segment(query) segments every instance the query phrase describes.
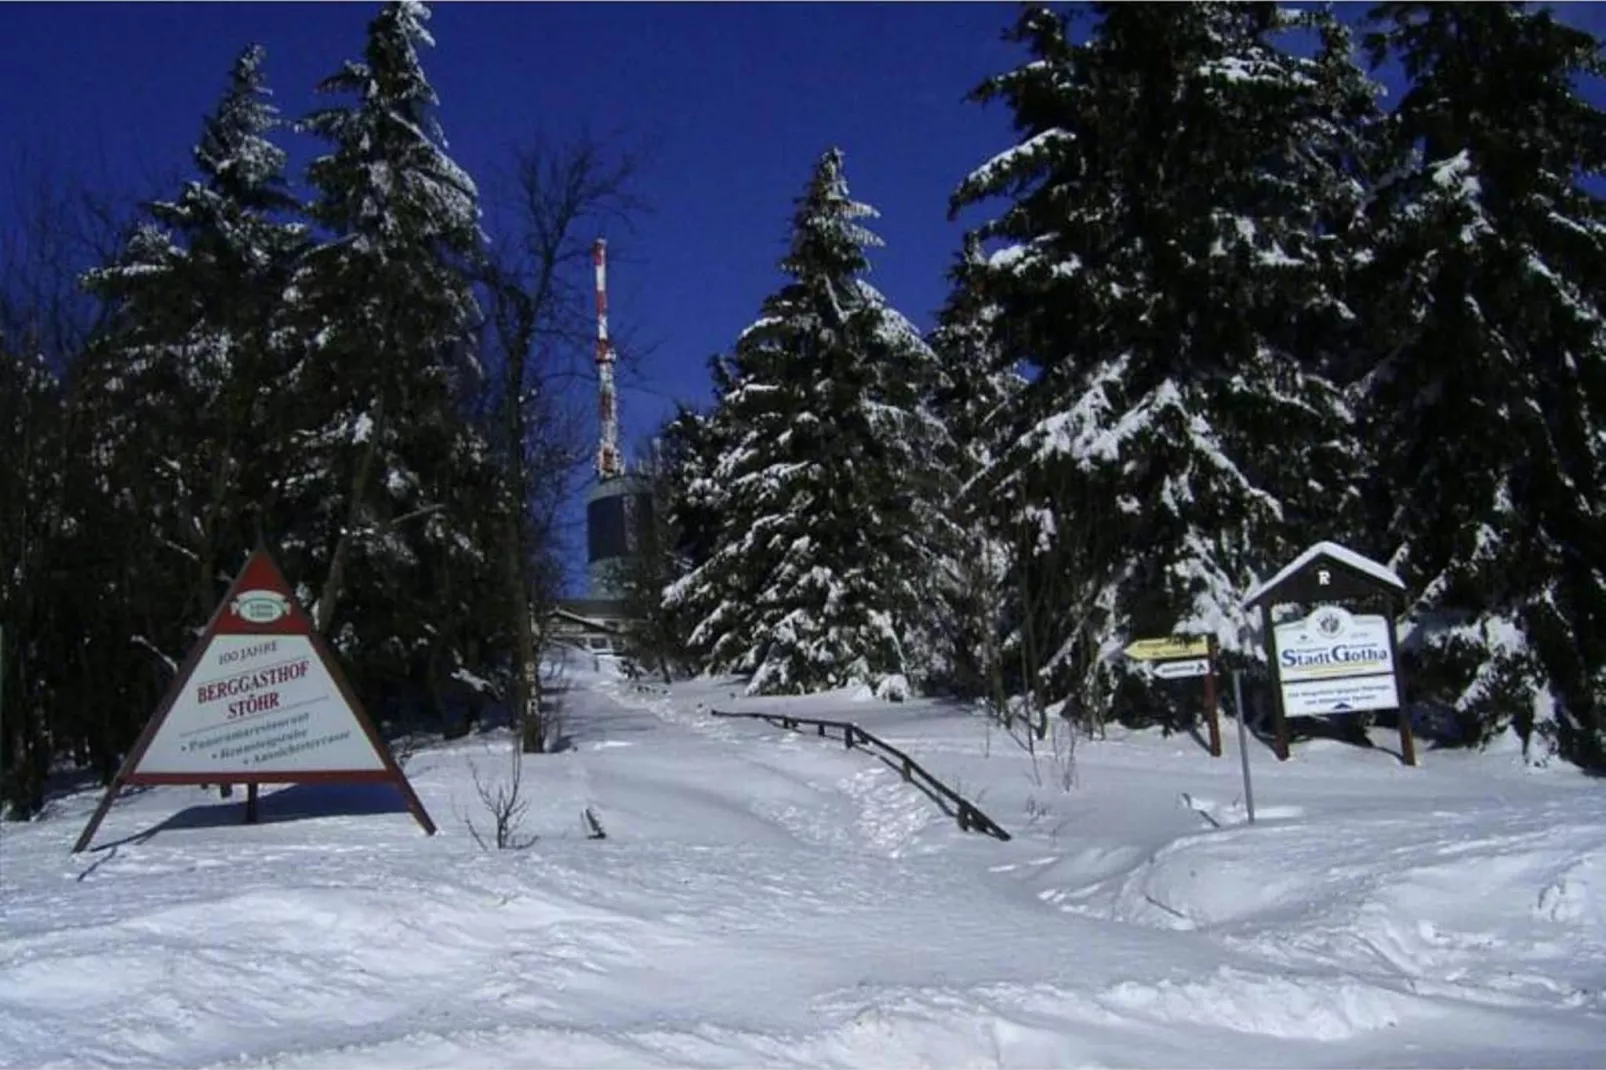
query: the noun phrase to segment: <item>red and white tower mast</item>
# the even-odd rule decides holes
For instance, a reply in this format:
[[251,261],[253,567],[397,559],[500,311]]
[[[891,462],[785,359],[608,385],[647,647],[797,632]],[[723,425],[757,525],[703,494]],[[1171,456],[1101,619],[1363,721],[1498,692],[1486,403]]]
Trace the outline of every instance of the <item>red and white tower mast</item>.
[[600,436],[596,465],[599,482],[623,476],[625,469],[619,446],[619,420],[614,371],[615,355],[608,331],[606,275],[606,240],[599,238],[594,242],[593,255],[596,276],[597,324],[596,360],[599,384]]

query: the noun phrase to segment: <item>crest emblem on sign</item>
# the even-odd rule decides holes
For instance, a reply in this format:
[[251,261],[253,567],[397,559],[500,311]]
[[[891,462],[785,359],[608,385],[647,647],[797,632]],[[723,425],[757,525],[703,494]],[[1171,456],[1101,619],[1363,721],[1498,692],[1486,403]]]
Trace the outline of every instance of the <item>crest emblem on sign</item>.
[[1318,633],[1325,638],[1337,638],[1347,630],[1348,614],[1337,607],[1323,607],[1312,615],[1312,623]]
[[257,589],[243,592],[235,598],[231,604],[231,612],[245,621],[256,624],[268,624],[285,617],[289,612],[288,600],[278,592],[269,590]]

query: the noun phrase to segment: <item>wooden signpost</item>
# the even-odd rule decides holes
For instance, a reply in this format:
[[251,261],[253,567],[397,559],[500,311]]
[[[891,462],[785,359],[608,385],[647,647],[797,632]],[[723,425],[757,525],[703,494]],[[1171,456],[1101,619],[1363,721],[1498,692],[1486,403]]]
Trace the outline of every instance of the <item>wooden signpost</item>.
[[119,791],[128,784],[247,785],[246,822],[254,822],[260,783],[350,782],[392,783],[427,834],[437,829],[267,551],[259,549],[246,563],[178,672],[156,712],[140,735],[72,851],[86,849]]
[[[1275,751],[1280,761],[1289,758],[1287,716],[1397,709],[1402,760],[1411,767],[1417,764],[1399,666],[1395,617],[1406,590],[1404,582],[1388,568],[1338,544],[1320,541],[1246,596],[1243,606],[1261,610],[1263,640],[1275,683]],[[1289,603],[1314,606],[1304,618],[1273,625],[1272,607]],[[1380,613],[1353,612],[1338,602],[1362,609],[1381,609]]]
[[1204,677],[1204,700],[1209,732],[1209,749],[1213,757],[1221,757],[1222,745],[1217,705],[1216,640],[1211,637],[1164,637],[1134,640],[1124,648],[1123,653],[1134,660],[1155,662],[1152,673],[1161,680]]

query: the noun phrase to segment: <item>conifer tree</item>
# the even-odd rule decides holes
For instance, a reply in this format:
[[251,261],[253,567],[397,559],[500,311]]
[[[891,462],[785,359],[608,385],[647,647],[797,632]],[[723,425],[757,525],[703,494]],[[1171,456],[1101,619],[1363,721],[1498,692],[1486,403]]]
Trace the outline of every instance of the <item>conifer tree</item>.
[[[1132,637],[1176,632],[1216,636],[1229,654],[1256,650],[1239,595],[1313,537],[1348,538],[1352,506],[1345,413],[1337,392],[1323,375],[1353,330],[1341,287],[1355,252],[1348,233],[1361,203],[1366,144],[1357,137],[1375,91],[1348,57],[1348,38],[1328,15],[1294,15],[1267,3],[1204,3],[1184,5],[1094,4],[1100,22],[1086,43],[1074,44],[1065,18],[1043,8],[1025,11],[1011,36],[1029,48],[1030,62],[984,83],[974,96],[1008,104],[1022,141],[966,178],[954,198],[954,211],[1000,197],[1006,204],[975,236],[998,248],[970,277],[1000,309],[992,321],[1001,359],[1032,366],[1006,447],[980,479],[980,490],[997,503],[992,526],[1019,558],[1014,644],[1039,705],[1071,699],[1079,716],[1100,720],[1119,692],[1122,717],[1141,721],[1170,705],[1115,653]],[[1323,44],[1318,56],[1302,59],[1278,43],[1284,30],[1318,28]]]
[[[664,441],[667,436],[656,439],[652,453],[633,464],[633,475],[647,488],[645,507],[633,510],[627,521],[633,526],[630,538],[631,554],[615,572],[614,581],[626,610],[625,651],[639,670],[659,676],[666,685],[688,671],[690,659],[687,647],[691,627],[697,622],[688,620],[685,612],[667,605],[664,591],[692,568],[685,543],[675,522],[685,487],[678,475],[686,461],[683,440]],[[663,429],[668,433],[691,414],[684,410]]]
[[479,527],[497,481],[486,445],[467,417],[480,381],[472,334],[480,318],[472,277],[483,251],[476,184],[448,155],[436,116],[437,97],[422,69],[417,49],[434,43],[425,26],[429,9],[412,0],[387,3],[371,24],[363,61],[348,61],[318,89],[346,101],[311,113],[301,125],[328,145],[307,172],[317,195],[308,210],[329,238],[310,254],[295,285],[305,308],[300,334],[308,340],[293,373],[295,388],[315,416],[299,439],[302,465],[280,506],[284,515],[302,518],[283,546],[297,573],[308,578],[315,625],[331,634],[337,648],[359,659],[358,678],[406,682],[422,663],[453,672],[465,657],[461,632],[492,592],[493,571]]
[[0,560],[7,563],[0,571],[0,698],[5,715],[0,725],[0,816],[27,818],[42,809],[51,752],[47,715],[54,667],[40,655],[42,644],[24,638],[48,634],[52,606],[44,576],[51,569],[62,499],[59,445],[63,422],[61,386],[37,354],[14,353],[0,334],[0,449],[9,462],[0,468]]
[[[714,472],[729,445],[714,412],[704,413],[682,405],[664,427],[662,455],[665,479],[669,482],[667,519],[674,531],[677,549],[684,561],[679,576],[708,563],[718,544],[721,515],[722,488],[714,481]],[[732,389],[734,380],[724,357],[716,356],[708,362],[717,398]]]
[[949,448],[943,456],[948,515],[954,537],[944,575],[943,602],[950,670],[946,685],[960,696],[1000,698],[1009,674],[1003,655],[1014,570],[1012,548],[989,527],[993,503],[981,490],[981,476],[990,469],[1002,445],[1010,413],[1026,380],[999,355],[997,305],[986,300],[974,276],[986,266],[979,244],[971,237],[950,276],[954,286],[930,341],[940,363],[940,383],[934,403],[947,431]]
[[[117,535],[114,552],[90,552],[82,572],[105,603],[89,631],[105,631],[103,650],[111,660],[133,653],[143,660],[119,672],[109,659],[106,678],[133,689],[112,705],[129,711],[148,711],[255,540],[256,508],[279,457],[286,406],[279,388],[274,336],[290,271],[304,239],[304,228],[283,217],[295,207],[284,178],[284,153],[269,140],[279,121],[266,99],[261,47],[251,46],[238,57],[220,104],[206,121],[194,157],[198,173],[173,201],[155,202],[113,263],[89,272],[85,283],[108,307],[107,321],[75,375],[74,443],[87,465],[77,530]],[[140,714],[128,713],[124,723],[94,734],[104,747],[116,747],[138,729]]]
[[718,518],[718,537],[709,560],[671,588],[670,606],[695,608],[700,621],[692,637],[712,670],[750,673],[752,693],[797,693],[861,682],[898,696],[931,672],[935,645],[928,581],[939,554],[933,543],[937,471],[932,460],[942,429],[927,407],[936,381],[933,354],[914,328],[860,277],[869,268],[865,250],[880,242],[861,222],[877,213],[850,198],[839,149],[821,157],[794,216],[790,251],[780,265],[791,281],[764,301],[762,317],[743,333],[730,357],[711,422],[722,445],[706,504]]
[[1524,5],[1389,3],[1370,11],[1373,62],[1396,56],[1411,81],[1388,127],[1397,167],[1375,198],[1376,257],[1363,295],[1376,363],[1361,386],[1359,408],[1375,457],[1369,485],[1372,528],[1417,597],[1409,615],[1408,649],[1416,697],[1458,711],[1472,735],[1486,738],[1513,722],[1536,757],[1556,749],[1582,765],[1606,765],[1606,572],[1601,565],[1606,533],[1606,349],[1602,301],[1606,280],[1606,217],[1601,199],[1581,184],[1606,164],[1606,116],[1583,97],[1577,82],[1603,73],[1597,39]]

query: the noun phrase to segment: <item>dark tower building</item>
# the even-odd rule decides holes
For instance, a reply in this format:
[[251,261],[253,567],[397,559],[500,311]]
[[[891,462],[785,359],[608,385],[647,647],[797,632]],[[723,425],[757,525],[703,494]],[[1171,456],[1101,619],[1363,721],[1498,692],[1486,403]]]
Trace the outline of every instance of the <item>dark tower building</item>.
[[606,241],[597,239],[593,251],[596,274],[597,324],[596,364],[598,368],[600,432],[596,466],[597,481],[588,493],[586,514],[588,595],[590,600],[615,600],[620,597],[615,572],[636,550],[638,524],[651,518],[644,512],[651,509],[650,493],[643,480],[627,475],[619,441],[619,419],[614,373],[615,355],[608,331],[606,259]]
[[620,475],[607,480],[599,480],[588,493],[586,507],[588,594],[593,599],[616,599],[621,596],[616,579],[616,570],[638,551],[637,541],[640,525],[651,522],[652,498],[644,481],[630,475]]

